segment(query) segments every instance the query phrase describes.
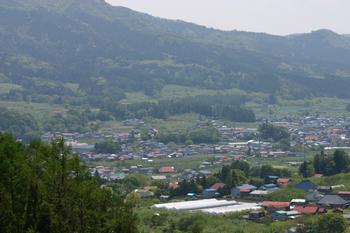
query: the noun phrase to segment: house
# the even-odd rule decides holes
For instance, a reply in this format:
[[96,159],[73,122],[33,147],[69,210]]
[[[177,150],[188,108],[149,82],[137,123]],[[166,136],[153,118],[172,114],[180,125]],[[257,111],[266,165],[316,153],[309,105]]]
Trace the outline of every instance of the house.
[[231,189],[231,195],[234,196],[238,197],[239,196],[245,196],[249,194],[251,192],[257,189],[257,187],[253,185],[248,184],[244,184],[240,186],[238,186],[236,187]]
[[273,192],[279,189],[277,185],[272,183],[270,184],[265,184],[258,189],[268,191],[270,192]]
[[306,195],[304,199],[309,202],[317,202],[323,198],[325,196],[321,194],[317,191],[315,191],[311,193],[307,195]]
[[349,204],[349,202],[341,197],[337,195],[325,195],[318,203],[319,205],[324,207],[339,208],[343,208]]
[[341,197],[347,200],[350,200],[350,191],[339,191],[337,194]]
[[316,206],[296,206],[293,210],[300,212],[302,214],[308,215],[312,215],[326,213],[326,209],[324,208],[323,208]]
[[217,191],[220,189],[223,189],[226,185],[223,183],[216,183],[209,188],[212,189],[213,189]]
[[302,181],[296,185],[296,188],[306,191],[314,190],[316,189],[316,185],[311,181],[309,180],[306,180]]
[[281,211],[276,211],[273,213],[272,214],[272,218],[275,220],[282,220],[293,219],[301,215],[298,211],[292,210],[293,211],[289,211],[279,210]]
[[287,187],[290,181],[290,179],[288,178],[278,178],[276,181],[279,186],[282,187]]
[[175,168],[171,166],[166,166],[159,168],[159,173],[175,173]]
[[211,189],[205,189],[202,193],[202,197],[205,198],[211,198],[216,197],[220,195],[217,191],[218,190],[214,189],[209,188]]
[[267,201],[263,201],[261,205],[263,207],[270,213],[272,213],[279,210],[288,210],[290,205],[290,203],[288,202],[281,202]]
[[249,193],[250,198],[251,197],[257,199],[261,199],[266,197],[270,192],[265,190],[255,190]]
[[245,219],[252,220],[257,220],[266,216],[266,212],[264,211],[250,211],[248,215],[244,216]]

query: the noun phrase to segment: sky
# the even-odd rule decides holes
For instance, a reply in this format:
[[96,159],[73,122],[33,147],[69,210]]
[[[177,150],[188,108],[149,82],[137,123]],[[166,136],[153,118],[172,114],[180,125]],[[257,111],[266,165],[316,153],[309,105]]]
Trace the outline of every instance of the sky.
[[350,0],[105,0],[112,5],[124,6],[134,10],[169,19],[178,19],[218,29],[227,30],[236,30],[256,32],[264,32],[277,35],[284,35],[296,33],[303,33],[321,29],[329,29],[342,34],[350,34]]

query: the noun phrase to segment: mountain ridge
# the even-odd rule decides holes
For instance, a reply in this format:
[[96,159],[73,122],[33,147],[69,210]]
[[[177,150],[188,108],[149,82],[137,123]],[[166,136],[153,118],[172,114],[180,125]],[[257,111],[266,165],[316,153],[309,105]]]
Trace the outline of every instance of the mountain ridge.
[[[309,96],[327,96],[350,97],[350,93],[345,87],[350,85],[350,38],[324,29],[299,35],[277,36],[261,33],[217,30],[178,20],[167,20],[134,11],[127,8],[112,6],[102,0],[75,1],[71,0],[50,1],[36,0],[16,0],[12,1],[0,1],[0,20],[5,23],[0,25],[0,34],[1,64],[0,80],[20,85],[23,89],[12,95],[27,96],[44,96],[48,93],[42,85],[50,85],[77,98],[82,98],[81,95],[117,101],[128,91],[141,91],[148,95],[154,95],[164,86],[170,84],[219,90],[229,88],[237,88],[250,92],[262,92],[268,94],[278,94],[285,98],[303,98]],[[79,92],[72,93],[66,87],[66,83],[73,83],[79,86]],[[57,98],[62,97],[59,91],[53,90]],[[18,98],[6,95],[2,98]]]

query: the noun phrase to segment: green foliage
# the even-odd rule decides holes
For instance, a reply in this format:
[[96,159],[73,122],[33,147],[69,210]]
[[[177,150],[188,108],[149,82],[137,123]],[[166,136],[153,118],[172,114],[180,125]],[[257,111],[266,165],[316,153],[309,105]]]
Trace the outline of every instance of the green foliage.
[[88,122],[89,120],[88,116],[85,112],[73,110],[70,110],[65,113],[58,113],[53,115],[53,116],[45,118],[44,122],[43,123],[43,130],[46,132],[82,132],[86,131]]
[[198,128],[190,132],[189,133],[189,139],[195,143],[197,144],[202,143],[212,143],[210,144],[218,143],[220,140],[220,135],[219,131],[215,128]]
[[323,154],[325,153],[315,155],[313,162],[313,165],[316,173],[320,173],[327,176],[337,174],[343,172],[347,172],[349,169],[350,159],[348,155],[345,151],[341,150],[336,150],[333,154],[329,155],[330,154]]
[[246,177],[247,175],[247,178],[250,174],[250,166],[248,162],[241,160],[237,160],[233,162],[232,161],[231,168],[233,169],[237,169],[243,171]]
[[[1,70],[0,81],[20,86],[0,97],[7,100],[63,104],[78,106],[84,104],[110,110],[117,116],[124,114],[143,115],[144,109],[133,112],[114,110],[123,107],[117,104],[129,93],[142,92],[149,96],[158,97],[164,86],[173,85],[205,89],[213,92],[224,89],[241,89],[248,92],[265,93],[270,104],[276,104],[279,92],[283,97],[294,99],[302,99],[309,96],[328,96],[349,97],[348,87],[350,83],[348,77],[349,69],[343,62],[349,60],[349,38],[332,32],[323,30],[291,37],[276,37],[271,35],[240,32],[224,32],[182,22],[168,21],[142,14],[123,8],[110,6],[102,1],[81,1],[63,0],[57,1],[17,0],[15,1],[3,1],[0,6],[0,21],[4,22],[0,27]],[[241,121],[251,121],[254,117],[252,112],[230,103],[214,108],[216,117]],[[282,63],[280,57],[285,57]],[[158,115],[168,115],[164,112]]]
[[100,187],[96,180],[90,176],[88,169],[84,166],[76,155],[72,155],[62,141],[53,142],[50,146],[34,140],[29,146],[24,146],[8,135],[0,135],[0,169],[2,173],[0,180],[0,205],[2,209],[0,213],[0,231],[4,233],[25,232],[45,233],[50,232],[64,233],[75,232],[120,232],[133,233],[137,232],[136,221],[132,208],[127,205],[121,200],[116,198],[109,189]]
[[242,161],[242,162],[235,161],[229,166],[227,165],[223,166],[219,173],[217,175],[222,182],[225,183],[227,188],[228,188],[227,193],[230,189],[246,182],[249,174],[249,167],[246,163]]
[[195,144],[201,143],[205,143],[214,144],[219,142],[221,138],[219,131],[215,128],[214,127],[211,127],[207,128],[197,128],[189,130],[186,132],[161,132],[157,135],[157,139],[162,142],[164,143],[168,143],[173,142],[178,144],[197,143]]
[[304,197],[308,194],[306,191],[295,188],[289,187],[287,188],[283,188],[272,193],[267,196],[267,199],[273,201],[286,201],[288,202],[292,200],[293,199],[304,199]]
[[114,154],[120,152],[122,149],[119,143],[112,141],[103,141],[95,144],[95,152],[98,153],[107,153]]
[[37,122],[32,115],[28,114],[23,114],[19,112],[4,108],[0,108],[0,131],[5,131],[11,133],[17,137],[27,142],[32,139],[39,137],[39,126]]
[[242,105],[248,100],[245,96],[237,95],[201,95],[192,97],[179,98],[171,100],[161,100],[157,102],[143,102],[126,105],[122,103],[118,105],[108,105],[104,109],[113,113],[115,117],[122,119],[135,117],[140,118],[148,116],[158,118],[165,118],[177,114],[193,113],[192,112],[206,116],[240,122],[255,122],[255,115],[253,111],[246,108]]
[[267,140],[282,141],[283,139],[287,139],[289,138],[289,134],[286,128],[275,126],[272,124],[268,123],[264,123],[259,126],[259,130],[262,139]]
[[311,161],[305,161],[300,165],[299,170],[299,174],[301,175],[305,178],[307,178],[313,176],[315,172],[313,165]]
[[194,179],[189,180],[191,181],[183,180],[180,182],[179,183],[179,187],[174,190],[171,191],[171,195],[174,196],[184,196],[188,193],[194,193],[199,194],[203,191],[203,187],[199,184],[200,182],[201,181]]
[[287,177],[291,177],[292,174],[291,173],[288,169],[282,168],[277,168],[273,167],[270,165],[262,165],[260,171],[260,178],[265,179],[267,182],[267,177],[270,176]]
[[327,214],[320,215],[317,220],[313,223],[311,232],[314,233],[331,233],[329,232],[336,233],[343,233],[347,231],[348,225],[344,217],[340,214],[327,213]]

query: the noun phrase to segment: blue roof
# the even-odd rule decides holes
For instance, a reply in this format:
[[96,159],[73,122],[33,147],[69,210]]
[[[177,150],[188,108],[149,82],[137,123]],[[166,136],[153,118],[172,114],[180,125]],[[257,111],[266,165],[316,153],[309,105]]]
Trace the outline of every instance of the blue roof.
[[264,187],[267,188],[275,188],[278,186],[275,184],[265,184]]
[[270,179],[278,179],[280,177],[278,176],[274,176],[272,175],[267,177]]
[[316,189],[316,185],[313,182],[309,180],[305,180],[303,181],[302,181],[296,185],[297,188],[307,191],[311,190],[315,190]]
[[204,190],[206,192],[216,192],[217,190],[216,189],[212,189],[209,188]]

